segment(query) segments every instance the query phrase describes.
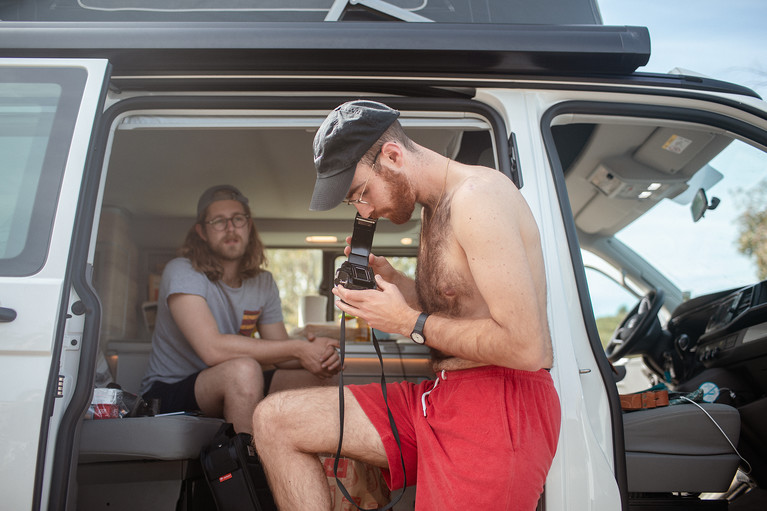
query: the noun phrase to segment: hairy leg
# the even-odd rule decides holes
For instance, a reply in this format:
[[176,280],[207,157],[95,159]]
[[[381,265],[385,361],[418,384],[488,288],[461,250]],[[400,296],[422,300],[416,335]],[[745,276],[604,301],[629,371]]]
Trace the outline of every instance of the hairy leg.
[[[320,510],[327,511],[330,507],[330,496],[326,476],[316,454],[336,452],[339,432],[338,388],[322,387],[289,391],[271,394],[259,404],[254,414],[254,439],[259,456],[265,468],[272,492],[279,508],[284,511],[297,510]],[[374,427],[362,410],[351,392],[345,388],[345,419],[342,455],[382,467],[388,466],[382,441]]]
[[338,377],[334,376],[330,378],[321,378],[304,369],[278,369],[274,374],[269,389],[269,393],[279,392],[284,390],[320,386],[337,386],[338,382]]
[[257,403],[264,398],[264,386],[263,373],[257,361],[249,358],[237,358],[222,363],[202,371],[195,382],[195,396],[202,412],[209,416],[222,417],[233,424],[236,432],[252,433],[252,415]]

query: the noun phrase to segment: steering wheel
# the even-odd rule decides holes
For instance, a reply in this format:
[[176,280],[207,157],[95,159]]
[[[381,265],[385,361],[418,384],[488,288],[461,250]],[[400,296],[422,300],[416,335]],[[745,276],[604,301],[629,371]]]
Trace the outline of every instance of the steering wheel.
[[664,300],[664,293],[662,289],[657,289],[646,294],[619,325],[614,332],[605,350],[609,362],[615,362],[628,354],[649,334]]

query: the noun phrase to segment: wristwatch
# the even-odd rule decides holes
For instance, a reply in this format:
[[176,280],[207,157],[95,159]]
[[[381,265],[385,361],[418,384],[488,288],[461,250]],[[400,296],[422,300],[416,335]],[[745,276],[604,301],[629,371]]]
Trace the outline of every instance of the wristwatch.
[[429,317],[429,314],[425,313],[421,313],[416,322],[413,330],[410,335],[412,341],[418,344],[425,344],[426,339],[425,338],[423,331],[426,319]]

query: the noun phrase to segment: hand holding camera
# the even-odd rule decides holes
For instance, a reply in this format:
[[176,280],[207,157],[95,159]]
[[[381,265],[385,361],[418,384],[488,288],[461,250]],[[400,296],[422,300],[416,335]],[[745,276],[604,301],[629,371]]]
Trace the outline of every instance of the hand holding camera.
[[[408,335],[415,321],[412,316],[419,314],[409,305],[407,300],[393,280],[399,276],[401,281],[406,278],[395,270],[384,257],[372,257],[376,272],[370,265],[372,240],[377,221],[356,214],[353,235],[349,241],[348,258],[337,270],[334,283],[337,287],[332,292],[341,299],[337,303],[338,308],[346,313],[364,318],[371,327],[388,332]],[[357,295],[352,299],[347,298],[348,290],[367,290],[376,288],[380,293],[366,293]],[[414,283],[410,280],[407,289],[415,296]],[[392,281],[385,279],[391,277]]]
[[376,226],[376,220],[363,217],[357,212],[355,219],[354,228],[350,246],[350,252],[348,258],[336,272],[334,284],[349,289],[375,289],[375,275],[369,264],[369,258]]

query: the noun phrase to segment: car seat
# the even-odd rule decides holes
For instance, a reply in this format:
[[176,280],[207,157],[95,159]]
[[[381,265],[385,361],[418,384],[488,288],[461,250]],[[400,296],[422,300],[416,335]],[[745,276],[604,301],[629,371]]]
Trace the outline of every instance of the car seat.
[[736,409],[728,405],[713,403],[688,403],[624,413],[623,418],[629,492],[692,492],[721,492],[728,489],[734,477],[740,458],[735,449],[739,440],[740,426],[740,415]]

